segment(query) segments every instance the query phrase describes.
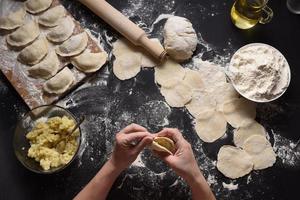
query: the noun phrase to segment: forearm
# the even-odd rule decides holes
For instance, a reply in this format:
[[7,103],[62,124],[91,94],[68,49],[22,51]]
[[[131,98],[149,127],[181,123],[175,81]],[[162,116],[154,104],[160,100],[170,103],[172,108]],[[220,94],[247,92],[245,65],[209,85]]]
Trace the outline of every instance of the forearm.
[[121,172],[122,170],[113,165],[113,163],[109,160],[108,160],[101,169],[96,175],[85,187],[74,199],[77,200],[87,200],[85,199],[92,200],[105,200],[114,182]]
[[187,180],[188,185],[191,187],[192,195],[192,199],[195,200],[215,200],[215,198],[210,188],[202,174],[201,173],[196,176],[192,177],[191,179]]

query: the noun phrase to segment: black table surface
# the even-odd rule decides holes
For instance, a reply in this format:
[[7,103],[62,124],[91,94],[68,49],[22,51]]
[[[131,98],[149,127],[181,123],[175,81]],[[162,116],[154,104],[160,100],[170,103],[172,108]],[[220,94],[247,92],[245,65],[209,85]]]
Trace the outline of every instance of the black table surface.
[[[290,158],[279,157],[275,165],[265,170],[253,172],[248,176],[232,181],[218,172],[212,162],[216,160],[217,152],[222,144],[232,144],[232,128],[228,129],[227,136],[212,144],[203,144],[197,136],[193,127],[193,120],[185,109],[170,109],[166,106],[158,88],[154,83],[153,70],[142,70],[137,77],[127,81],[119,81],[113,74],[111,68],[113,62],[109,62],[106,66],[90,79],[86,85],[74,91],[63,99],[60,103],[71,111],[78,117],[84,113],[87,119],[82,128],[84,139],[78,158],[66,169],[56,174],[48,175],[40,175],[29,171],[22,166],[15,157],[12,144],[14,131],[16,124],[28,110],[25,104],[1,72],[0,74],[0,199],[71,199],[92,178],[105,162],[114,142],[114,134],[121,128],[133,122],[146,126],[150,131],[155,132],[166,126],[180,129],[188,141],[192,143],[198,163],[207,179],[213,177],[215,181],[211,182],[212,188],[218,199],[272,199],[283,200],[298,199],[300,174],[299,165],[288,166],[282,161]],[[239,47],[252,42],[261,42],[269,44],[280,50],[286,57],[291,67],[292,77],[290,86],[285,95],[275,102],[259,105],[257,109],[257,120],[264,125],[270,136],[272,145],[276,139],[274,134],[289,141],[297,141],[299,137],[300,95],[299,89],[300,81],[300,53],[300,15],[294,15],[287,10],[285,0],[272,0],[268,3],[274,12],[274,19],[267,25],[259,25],[249,30],[240,30],[234,27],[230,20],[230,9],[233,2],[226,0],[127,0],[123,1],[112,0],[108,1],[148,31],[151,25],[160,14],[173,14],[186,17],[191,20],[195,29],[204,40],[198,44],[196,55],[203,52],[202,58],[224,64],[229,61],[230,57]],[[141,155],[143,166],[136,165],[131,167],[118,178],[109,195],[108,199],[190,199],[189,187],[179,178],[162,162],[152,156],[149,150],[145,150]],[[111,51],[110,42],[119,35],[102,21],[82,6],[78,2],[69,0],[62,0],[65,6],[83,26],[91,30],[92,34],[102,39],[105,50]],[[155,25],[153,31],[149,32],[150,36],[162,38],[163,21]],[[222,186],[222,182],[238,184],[238,189],[230,191]],[[167,119],[168,124],[161,123]],[[209,44],[209,48],[205,44]]]

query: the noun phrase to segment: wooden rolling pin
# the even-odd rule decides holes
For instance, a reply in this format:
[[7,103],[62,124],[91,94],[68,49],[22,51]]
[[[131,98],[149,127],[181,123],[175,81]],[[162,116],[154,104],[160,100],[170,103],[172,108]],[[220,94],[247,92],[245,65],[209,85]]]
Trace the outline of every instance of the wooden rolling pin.
[[144,30],[140,28],[121,13],[104,0],[78,0],[83,4],[91,10],[109,24],[120,33],[135,45],[140,46],[147,50],[152,56],[160,61],[164,60],[166,56],[166,51],[158,44],[150,40],[147,36]]

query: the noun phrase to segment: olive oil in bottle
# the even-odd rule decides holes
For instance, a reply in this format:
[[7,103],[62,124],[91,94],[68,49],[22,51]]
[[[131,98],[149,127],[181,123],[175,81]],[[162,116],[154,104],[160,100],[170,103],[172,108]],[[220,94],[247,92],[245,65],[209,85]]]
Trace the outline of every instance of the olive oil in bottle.
[[[271,9],[265,4],[267,4],[267,0],[236,0],[231,10],[231,17],[232,21],[235,25],[236,26],[241,29],[248,29],[254,26],[258,23],[260,23],[264,24],[270,21],[273,15],[273,13]],[[266,16],[264,18],[263,16],[264,12]]]

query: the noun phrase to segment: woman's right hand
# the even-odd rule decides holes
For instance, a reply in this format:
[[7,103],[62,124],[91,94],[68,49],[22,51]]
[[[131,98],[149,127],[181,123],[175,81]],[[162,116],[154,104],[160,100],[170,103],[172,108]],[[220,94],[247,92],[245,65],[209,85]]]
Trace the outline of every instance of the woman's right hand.
[[199,168],[194,156],[191,146],[183,137],[181,133],[180,133],[178,129],[166,128],[155,135],[157,136],[161,136],[168,137],[173,140],[176,146],[176,152],[172,155],[167,155],[163,153],[159,152],[155,153],[164,161],[180,176],[187,181],[188,184],[192,184],[193,181],[202,176],[202,175]]

